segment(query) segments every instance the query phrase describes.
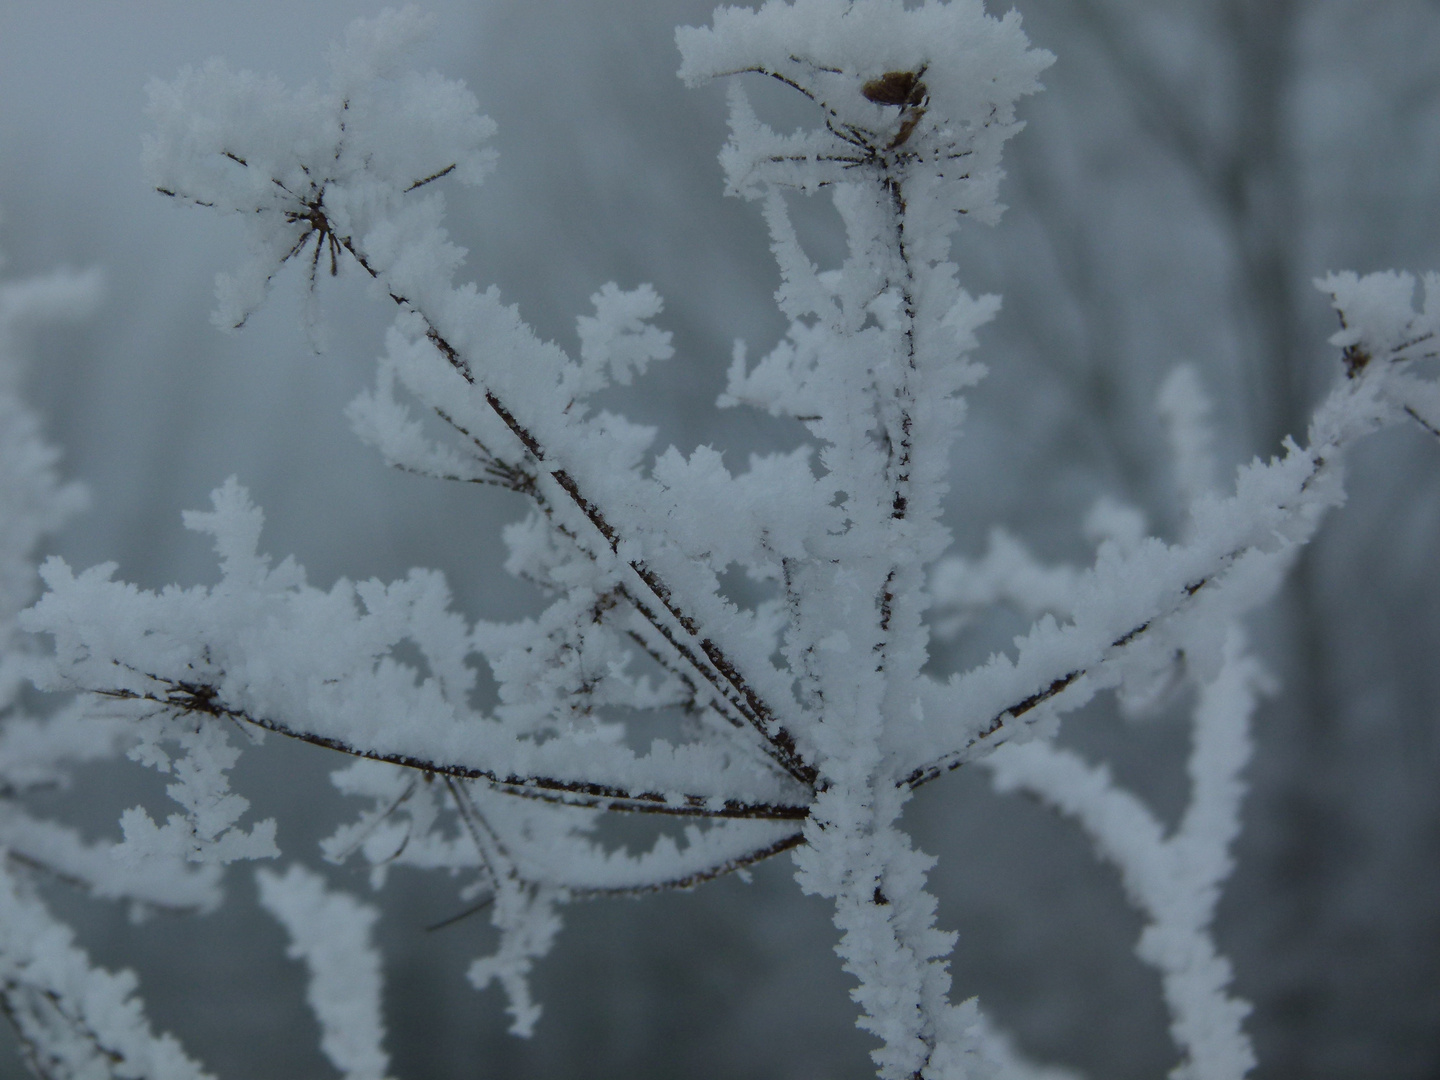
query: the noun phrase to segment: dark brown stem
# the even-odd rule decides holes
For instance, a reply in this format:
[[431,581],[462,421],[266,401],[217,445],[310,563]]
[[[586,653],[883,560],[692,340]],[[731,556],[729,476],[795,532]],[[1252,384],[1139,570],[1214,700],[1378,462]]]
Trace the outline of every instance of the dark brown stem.
[[634,792],[614,785],[539,775],[526,776],[471,766],[437,762],[402,753],[385,753],[352,745],[340,739],[298,729],[280,720],[255,716],[221,701],[216,687],[206,684],[151,677],[169,690],[162,695],[125,690],[93,690],[100,695],[122,700],[145,701],[182,713],[200,713],[234,721],[356,757],[389,763],[444,777],[484,781],[507,794],[578,807],[673,816],[730,819],[804,820],[809,814],[808,806],[729,799],[716,807],[708,796],[685,794],[671,796],[658,792]]
[[512,859],[473,801],[461,786],[462,782],[451,776],[444,776],[443,781],[455,805],[456,811],[472,841],[489,877],[493,889],[498,891],[501,879],[516,880],[518,875]]
[[[1240,548],[1225,554],[1208,575],[1188,584],[1181,590],[1184,595],[1175,606],[1139,623],[1112,641],[1100,656],[1089,663],[1058,675],[1042,688],[996,713],[986,727],[961,748],[914,770],[899,781],[897,786],[915,788],[965,764],[974,748],[1035,708],[1053,699],[1083,677],[1092,673],[1110,661],[1112,650],[1125,648],[1184,609],[1195,596],[1215,582],[1227,566],[1248,549]],[[1315,471],[1322,467],[1324,461],[1316,459]]]
[[671,879],[629,886],[566,888],[571,897],[579,899],[638,896],[664,891],[687,890],[758,863],[799,846],[805,842],[804,834],[797,831],[763,847],[724,862]]
[[[627,590],[627,597],[687,663],[763,738],[769,756],[798,782],[813,788],[818,771],[803,759],[793,737],[731,659],[712,639],[700,637],[698,624],[679,605],[665,582],[643,560],[633,559],[626,562],[643,585],[693,643],[684,643],[650,605],[642,603]],[[583,492],[569,470],[554,468],[546,472],[590,522],[614,554],[620,547],[621,533]],[[490,388],[482,388],[486,403],[538,463],[548,461],[546,448]],[[426,325],[426,337],[468,383],[477,385],[470,365],[423,312],[418,311],[410,300],[391,292],[392,300],[419,316]],[[341,245],[373,279],[381,278],[348,237],[339,239]]]
[[[799,846],[804,842],[804,834],[796,831],[769,845],[733,859],[678,877],[657,882],[626,886],[598,887],[563,887],[571,899],[582,900],[625,897],[636,897],[666,891],[683,891],[744,869]],[[493,894],[474,905],[427,927],[427,932],[433,932],[456,924],[489,908],[494,902]]]
[[891,199],[895,220],[895,244],[901,263],[905,268],[905,279],[900,283],[903,308],[906,318],[905,340],[906,354],[906,368],[897,397],[900,410],[899,436],[891,439],[893,480],[891,515],[896,520],[903,520],[907,514],[909,499],[911,459],[913,447],[913,391],[909,377],[916,367],[914,330],[915,310],[912,285],[913,279],[904,231],[906,204],[901,179],[886,175],[881,184]]
[[[696,648],[680,648],[675,636],[647,605],[635,605],[683,657],[762,738],[767,754],[798,782],[813,788],[818,773],[799,753],[796,742],[737,667],[710,638],[696,642]],[[297,196],[277,180],[276,184],[299,201],[303,209],[286,211],[288,221],[307,225],[286,260],[298,253],[312,233],[316,239],[316,260],[323,244],[348,252],[368,275],[379,282],[381,276],[349,238],[336,235],[324,210],[324,184],[316,186],[314,179],[307,197]],[[599,532],[612,552],[618,552],[621,534],[585,494],[568,470],[553,467],[546,472]],[[696,622],[680,609],[668,587],[640,560],[627,560],[627,565],[691,639],[699,637]],[[426,336],[468,384],[477,385],[472,368],[426,315],[407,298],[390,290],[392,301],[417,315],[426,325]],[[548,461],[545,447],[490,388],[482,388],[487,405],[521,443],[537,463]],[[453,166],[413,183],[407,190],[413,190],[447,174]],[[245,168],[249,163],[231,152],[223,155]],[[709,664],[700,661],[697,651],[710,660]]]

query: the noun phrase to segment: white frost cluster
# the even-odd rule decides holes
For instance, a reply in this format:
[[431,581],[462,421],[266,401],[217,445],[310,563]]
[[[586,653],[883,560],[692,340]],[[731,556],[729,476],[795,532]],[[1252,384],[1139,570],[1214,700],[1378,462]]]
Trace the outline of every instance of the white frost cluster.
[[[322,266],[333,272],[341,260],[334,230],[318,236],[313,210],[321,204],[341,235],[358,234],[401,211],[400,195],[447,175],[475,185],[491,167],[494,154],[483,147],[495,125],[477,113],[475,99],[460,83],[412,71],[404,65],[405,52],[430,32],[432,20],[409,7],[354,23],[325,56],[331,73],[327,84],[290,91],[272,77],[232,71],[219,59],[183,72],[173,83],[150,82],[150,113],[157,127],[145,141],[143,159],[152,183],[166,194],[251,215],[251,256],[238,270],[219,279],[216,324],[236,328],[261,304],[276,266],[312,238],[311,279]],[[404,203],[405,213],[436,214],[423,196]]]
[[[932,863],[900,826],[912,790],[1007,743],[1031,743],[992,759],[1001,785],[1031,788],[1089,829],[1150,921],[1140,951],[1162,971],[1188,1077],[1240,1077],[1252,1060],[1208,928],[1235,831],[1248,718],[1261,679],[1238,645],[1237,619],[1273,594],[1289,561],[1343,494],[1338,463],[1350,441],[1395,421],[1440,427],[1436,384],[1413,371],[1433,350],[1435,303],[1412,312],[1409,278],[1336,276],[1324,284],[1342,315],[1346,377],[1319,408],[1307,444],[1242,469],[1230,494],[1214,488],[1202,410],[1178,374],[1164,399],[1191,517],[1177,542],[1145,537],[1139,515],[1106,503],[1089,522],[1100,547],[1090,568],[1043,568],[1001,531],[983,559],[941,561],[951,542],[940,515],[965,393],[985,372],[970,354],[999,301],[962,290],[948,255],[961,221],[996,217],[1000,151],[1049,56],[1028,47],[1016,16],[991,19],[976,0],[906,6],[898,0],[772,0],[757,11],[720,8],[711,27],[679,32],[686,81],[743,75],[780,81],[812,103],[812,126],[782,135],[760,123],[737,88],[723,160],[732,192],[760,201],[780,271],[786,338],[753,365],[738,346],[722,405],[754,405],[804,425],[803,445],[732,467],[713,449],[651,451],[654,432],[588,402],[672,354],[655,289],[604,286],[579,324],[578,355],[542,340],[496,292],[454,281],[464,253],[446,237],[435,180],[480,180],[491,126],[459,84],[407,71],[399,58],[424,22],[410,10],[357,23],[329,55],[329,83],[295,90],[215,62],[152,88],[151,176],[165,194],[241,216],[252,255],[220,288],[220,321],[238,325],[290,259],[316,273],[354,263],[397,310],[375,385],[349,409],[356,432],[400,468],[520,492],[532,511],[507,529],[508,569],[544,590],[546,609],[517,623],[473,623],[454,610],[438,573],[315,588],[295,563],[260,554],[261,515],[233,479],[186,525],[213,535],[221,572],[213,586],[151,592],[52,560],[43,570],[49,590],[23,619],[56,646],[46,686],[91,692],[105,714],[128,719],[135,757],[170,773],[183,811],[162,827],[135,813],[126,819],[126,851],[215,862],[274,853],[270,823],[241,826],[247,803],[227,787],[235,729],[275,731],[358,758],[335,781],[369,808],[325,844],[328,858],[364,857],[378,886],[392,864],[447,870],[500,931],[496,952],[473,963],[471,981],[503,987],[517,1034],[538,1022],[527,976],[556,936],[563,902],[691,886],[791,850],[802,889],[833,900],[841,954],[884,1080],[1045,1074],[1024,1063],[971,1002],[950,1002],[950,933],[940,930],[925,878]],[[1198,687],[1192,811],[1173,838],[1101,771],[1044,744],[1063,716],[1108,689],[1139,712],[1186,678]],[[384,1072],[366,914],[295,870],[261,886],[313,970],[312,994],[333,1061],[356,1077]],[[945,678],[929,675],[931,615],[958,633],[970,611],[1011,602],[1037,619],[1010,652]],[[833,198],[849,250],[838,266],[818,267],[799,240],[786,200],[821,192]],[[595,839],[599,812],[648,813],[686,821],[638,855]],[[759,604],[741,607],[720,586],[736,568],[769,591]],[[473,701],[479,661],[495,676],[499,705],[485,713]]]

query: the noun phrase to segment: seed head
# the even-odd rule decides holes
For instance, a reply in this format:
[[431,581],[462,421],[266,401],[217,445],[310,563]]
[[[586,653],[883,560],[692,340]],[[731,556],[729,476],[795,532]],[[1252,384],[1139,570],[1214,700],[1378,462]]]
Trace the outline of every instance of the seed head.
[[924,101],[927,91],[925,84],[921,82],[917,73],[906,71],[894,71],[863,83],[861,92],[864,97],[872,102],[883,105],[900,106],[918,106]]

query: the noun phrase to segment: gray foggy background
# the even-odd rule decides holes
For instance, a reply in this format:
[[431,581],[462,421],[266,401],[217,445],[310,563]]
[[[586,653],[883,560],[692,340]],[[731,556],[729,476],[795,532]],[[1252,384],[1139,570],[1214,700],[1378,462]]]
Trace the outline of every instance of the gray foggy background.
[[[1020,7],[1033,41],[1059,56],[1009,153],[1003,224],[963,230],[955,252],[968,287],[1006,298],[980,353],[991,369],[955,457],[952,524],[961,550],[978,554],[992,522],[1010,526],[1047,558],[1084,558],[1079,520],[1107,492],[1143,507],[1163,535],[1178,518],[1153,396],[1174,361],[1196,363],[1212,395],[1225,464],[1272,452],[1336,372],[1332,315],[1308,281],[1329,269],[1440,268],[1440,3],[1424,0],[1031,0]],[[323,46],[374,3],[7,1],[0,8],[0,242],[10,277],[67,266],[104,268],[108,299],[91,322],[42,334],[29,390],[93,506],[56,546],[75,565],[115,559],[124,577],[147,586],[212,580],[211,553],[178,519],[233,472],[267,511],[266,550],[297,555],[317,584],[441,567],[468,614],[495,618],[532,609],[537,597],[501,572],[498,525],[522,511],[514,498],[389,472],[349,434],[340,410],[368,379],[389,312],[346,275],[321,287],[331,351],[316,357],[301,334],[294,276],[240,336],[210,327],[212,277],[239,257],[235,225],[149,193],[138,165],[145,82],[216,55],[297,83],[323,76]],[[1440,1077],[1440,663],[1440,592],[1432,566],[1440,517],[1440,446],[1400,430],[1370,441],[1351,458],[1350,504],[1330,521],[1254,634],[1286,691],[1262,711],[1238,869],[1222,901],[1218,934],[1254,1011],[1260,1077]],[[499,127],[500,171],[477,192],[450,190],[451,221],[477,281],[497,284],[544,335],[574,345],[574,320],[603,281],[656,284],[678,352],[627,398],[628,410],[687,451],[706,441],[738,454],[795,437],[766,418],[712,409],[735,336],[764,349],[783,328],[770,297],[777,281],[755,209],[721,196],[722,93],[679,85],[672,27],[706,21],[711,3],[688,0],[437,0],[439,33],[419,61],[468,82]],[[546,1013],[529,1043],[506,1037],[499,994],[471,992],[461,973],[487,937],[479,920],[425,933],[460,906],[447,880],[397,874],[383,897],[391,1049],[397,1077],[864,1077],[872,1074],[837,959],[827,906],[799,896],[785,859],[691,894],[577,907],[537,982]],[[1033,1055],[1108,1078],[1161,1077],[1174,1062],[1157,980],[1131,956],[1139,927],[1114,879],[1070,826],[964,772],[921,791],[908,814],[923,847],[941,857],[932,879],[945,926],[960,930],[954,974]],[[203,919],[128,922],[123,912],[52,890],[98,960],[138,971],[153,1016],[221,1077],[329,1075],[279,929],[256,910],[248,870],[238,868],[224,909]],[[347,808],[330,792],[327,754],[271,741],[242,761],[236,785],[279,825],[287,857],[306,858]],[[1174,717],[1134,727],[1101,702],[1067,722],[1064,738],[1101,756],[1168,816],[1183,804],[1184,729]],[[123,764],[86,773],[56,811],[102,832],[136,799],[165,807],[155,778]],[[982,656],[1023,627],[1003,619],[936,655],[937,669]],[[827,208],[816,205],[803,219],[820,262],[839,253]],[[7,1044],[0,1076],[23,1071]]]

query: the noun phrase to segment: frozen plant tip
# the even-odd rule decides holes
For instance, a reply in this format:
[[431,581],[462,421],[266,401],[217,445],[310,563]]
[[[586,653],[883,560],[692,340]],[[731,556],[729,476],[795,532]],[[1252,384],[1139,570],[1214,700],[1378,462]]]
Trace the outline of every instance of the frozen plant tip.
[[[883,1080],[1040,1075],[970,1002],[950,1002],[951,933],[938,928],[925,855],[900,826],[912,790],[1012,742],[1032,745],[992,759],[1001,786],[1031,789],[1086,826],[1150,921],[1140,953],[1161,970],[1187,1077],[1241,1077],[1253,1059],[1208,928],[1236,827],[1249,712],[1264,681],[1242,648],[1236,621],[1275,593],[1289,560],[1343,495],[1338,462],[1356,437],[1410,419],[1440,430],[1437,385],[1414,369],[1433,352],[1435,280],[1422,313],[1412,311],[1410,278],[1337,276],[1325,283],[1345,323],[1346,376],[1318,409],[1307,444],[1241,470],[1232,494],[1208,487],[1201,412],[1170,405],[1180,472],[1194,496],[1184,537],[1103,541],[1090,568],[1052,571],[1012,546],[980,562],[953,558],[941,514],[965,393],[984,373],[971,354],[1000,301],[964,291],[949,252],[962,222],[996,220],[1001,151],[1050,56],[1029,47],[1015,14],[996,20],[970,0],[907,7],[898,0],[802,0],[717,10],[711,27],[678,31],[684,81],[731,80],[730,139],[721,155],[729,192],[760,202],[780,272],[786,337],[754,363],[737,351],[722,401],[795,419],[807,434],[798,446],[730,470],[714,449],[652,451],[654,432],[588,403],[672,356],[656,291],[603,286],[580,323],[578,356],[540,338],[496,292],[455,281],[464,254],[443,229],[443,183],[477,183],[491,165],[490,123],[460,84],[406,69],[402,53],[426,23],[410,9],[354,24],[328,56],[329,82],[299,90],[213,62],[151,89],[150,176],[162,194],[240,217],[252,254],[220,287],[220,323],[241,325],[289,260],[309,278],[356,268],[397,311],[375,385],[349,407],[354,429],[390,463],[425,475],[507,488],[529,498],[529,517],[507,528],[508,569],[544,590],[545,610],[515,623],[472,622],[455,610],[439,573],[316,588],[292,559],[275,564],[260,552],[261,513],[233,478],[185,525],[212,535],[221,566],[217,584],[153,593],[52,560],[24,627],[55,642],[45,687],[88,692],[93,711],[133,721],[134,756],[171,772],[183,815],[126,829],[131,854],[213,863],[273,854],[269,823],[239,825],[249,805],[227,787],[236,731],[261,728],[350,756],[335,783],[369,807],[325,845],[330,859],[365,858],[378,885],[391,865],[449,871],[500,932],[495,952],[471,965],[471,982],[504,988],[516,1034],[531,1034],[540,1016],[527,976],[553,943],[566,902],[690,887],[790,851],[801,888],[833,902],[841,956]],[[1106,690],[1135,705],[1182,677],[1198,685],[1192,813],[1173,837],[1101,772],[1046,745],[1062,717]],[[305,921],[310,910],[368,957],[368,914],[296,871],[262,878],[262,897],[308,960],[331,1059],[352,1075],[380,1075],[388,1065],[377,1043],[352,1034],[378,1000],[368,965],[362,1002],[339,1000],[336,943]],[[1037,621],[1009,653],[945,677],[930,674],[930,615],[962,622],[966,605],[1028,596]],[[800,243],[786,199],[828,194],[844,227],[845,258],[822,269]],[[743,90],[745,75],[777,81],[809,101],[813,124],[787,135],[759,121]],[[639,855],[596,839],[602,813],[686,819]],[[744,607],[722,592],[721,576],[738,568],[766,592]],[[499,703],[487,713],[474,707],[477,659],[494,675]],[[666,735],[640,747],[634,717]]]

